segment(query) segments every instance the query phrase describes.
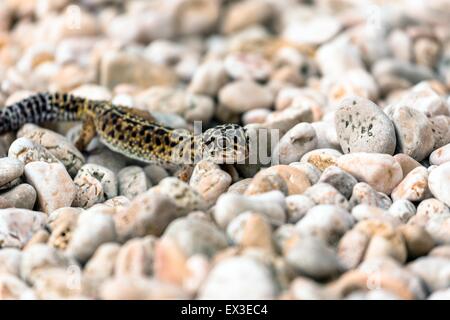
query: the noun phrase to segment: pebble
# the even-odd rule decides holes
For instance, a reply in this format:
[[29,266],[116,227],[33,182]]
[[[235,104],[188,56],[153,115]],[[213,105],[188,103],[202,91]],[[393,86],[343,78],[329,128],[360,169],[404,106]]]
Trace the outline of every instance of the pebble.
[[391,206],[392,202],[389,197],[382,193],[375,190],[368,184],[363,182],[358,182],[360,183],[355,184],[352,191],[352,195],[349,201],[350,202],[350,206],[355,207],[356,205],[363,204],[371,206],[378,207],[383,209],[387,209]]
[[446,162],[450,161],[450,144],[447,144],[435,150],[430,154],[429,160],[431,165],[440,165]]
[[416,213],[416,208],[412,202],[408,200],[404,199],[398,199],[400,200],[395,200],[389,208],[388,211],[389,214],[399,219],[404,223],[407,223],[409,219],[413,217]]
[[288,131],[281,139],[272,152],[272,164],[288,164],[299,161],[304,154],[316,148],[318,143],[316,133],[316,132],[310,123],[299,123]]
[[450,215],[441,215],[435,216],[430,218],[426,223],[425,227],[427,231],[431,236],[436,244],[449,244],[450,242],[449,230],[450,226]]
[[173,241],[175,245],[179,248],[185,257],[190,257],[197,254],[201,254],[210,257],[214,256],[219,250],[224,249],[227,245],[227,240],[224,232],[218,228],[215,224],[204,219],[191,217],[185,217],[177,219],[169,224],[164,233],[161,239],[169,239]]
[[78,267],[78,265],[72,260],[56,249],[44,244],[36,244],[23,251],[20,268],[20,275],[22,279],[31,284],[34,284],[38,279],[42,273],[49,269],[58,268],[66,269],[72,266]]
[[205,200],[209,206],[213,205],[217,201],[218,197],[228,189],[232,181],[232,177],[226,172],[220,169],[218,165],[211,162],[207,160],[201,160],[194,168],[189,183],[189,185],[201,195]]
[[112,151],[107,148],[103,148],[95,152],[91,153],[87,159],[87,164],[92,164],[99,165],[108,169],[114,172],[118,172],[119,171],[126,166],[126,157]]
[[51,246],[61,250],[65,250],[72,238],[73,233],[76,228],[79,217],[82,211],[81,209],[77,208],[65,207],[67,208],[61,208],[54,211],[52,213],[49,217],[49,225],[51,232],[51,234],[47,242]]
[[18,132],[17,136],[29,139],[42,146],[58,159],[66,168],[69,174],[74,177],[85,161],[83,156],[76,148],[73,144],[69,142],[67,138],[50,130],[44,129],[32,124],[25,124]]
[[101,57],[100,68],[100,84],[112,90],[117,85],[123,83],[129,83],[146,88],[150,86],[165,85],[171,85],[176,81],[176,77],[172,70],[164,66],[152,63],[146,59],[136,54],[124,52],[111,51]]
[[391,196],[394,201],[396,200],[403,199],[411,201],[420,201],[425,199],[431,197],[431,194],[428,187],[428,171],[425,167],[419,166],[421,167],[417,167],[408,173],[392,192]]
[[435,245],[434,241],[428,232],[423,227],[412,225],[404,225],[399,228],[402,234],[408,251],[408,257],[415,258],[425,256],[432,250]]
[[[311,45],[316,46],[324,43],[333,38],[340,30],[342,26],[338,19],[334,17],[322,14],[320,15],[313,15],[305,19],[301,19],[295,20],[288,24],[283,31],[283,38],[284,38],[300,45]],[[309,33],[304,33],[303,30],[309,30]]]
[[227,227],[226,234],[233,244],[243,248],[259,248],[273,253],[272,237],[272,233],[271,231],[272,227],[265,217],[257,213],[245,212],[232,220]]
[[277,190],[281,192],[285,195],[289,194],[287,184],[284,180],[279,174],[266,171],[268,169],[263,169],[259,173],[255,175],[251,182],[246,189],[244,194],[249,195],[262,194],[271,191]]
[[279,287],[269,267],[253,258],[242,256],[240,257],[231,257],[217,263],[209,273],[203,285],[200,289],[199,295],[199,299],[203,300],[208,299],[266,299],[274,299],[277,295],[279,291]]
[[434,198],[430,198],[422,201],[420,203],[417,207],[417,215],[419,216],[423,216],[429,218],[435,216],[446,214],[450,214],[450,210],[448,206],[441,201],[438,201],[440,200]]
[[20,160],[25,164],[36,161],[51,163],[61,163],[58,159],[46,149],[37,143],[27,138],[21,137],[23,138],[16,139],[10,146],[8,153],[8,157]]
[[[276,129],[280,130],[280,135],[284,134],[292,128],[299,123],[305,122],[310,123],[314,121],[313,115],[313,111],[311,106],[307,105],[299,104],[301,105],[294,105],[291,107],[285,109],[272,112],[267,116],[265,121],[264,126],[270,129]],[[255,107],[256,109],[261,107]]]
[[138,195],[148,190],[149,187],[151,187],[151,183],[147,177],[144,171],[141,167],[135,166],[124,167],[117,175],[118,185],[118,194],[127,197],[128,199],[132,199]]
[[71,205],[75,197],[76,191],[76,187],[65,168],[61,163],[49,163],[40,161],[36,161],[25,164],[25,170],[24,170],[26,179],[34,188],[37,194],[39,206],[44,212],[49,213],[59,208],[69,206]]
[[23,162],[13,158],[5,157],[4,158],[0,158],[0,187],[18,178],[22,175],[24,170],[24,166]]
[[99,289],[99,298],[106,300],[163,300],[184,299],[188,299],[189,295],[180,288],[178,286],[152,278],[144,277],[130,277],[114,277],[109,279],[102,284]]
[[24,282],[17,277],[13,275],[7,274],[0,274],[0,286],[2,289],[0,293],[0,300],[17,300],[36,299],[32,289]]
[[110,278],[114,275],[115,271],[116,262],[118,254],[121,249],[120,245],[116,243],[105,243],[99,246],[91,258],[86,264],[83,271],[83,277],[86,281],[88,283],[86,289],[89,295],[98,296],[98,287],[104,282]]
[[253,0],[248,0],[232,4],[227,11],[221,26],[222,31],[226,34],[236,32],[257,24],[262,23],[270,18],[273,14],[273,9],[270,3],[266,2],[262,2]]
[[311,185],[316,184],[319,180],[321,175],[321,171],[314,165],[308,162],[294,162],[289,165],[301,171],[306,175],[309,180]]
[[336,166],[328,166],[322,173],[320,177],[319,182],[324,183],[331,185],[339,191],[345,198],[349,199],[352,194],[354,186],[357,184],[357,180],[351,175],[344,171],[340,168]]
[[182,89],[173,88],[162,86],[154,86],[142,92],[135,97],[135,107],[145,110],[151,113],[155,112],[173,114],[181,116],[184,120],[189,122],[196,121],[201,121],[208,122],[214,114],[214,102],[210,97],[202,95],[194,94]]
[[432,150],[435,150],[444,146],[450,143],[450,137],[448,123],[449,125],[450,117],[448,116],[443,115],[439,115],[428,119],[429,120],[431,124],[435,142],[433,147]]
[[267,80],[272,70],[271,64],[259,54],[251,53],[232,52],[226,56],[224,60],[224,64],[225,70],[231,78],[239,80],[247,80],[262,81]]
[[[261,194],[273,190],[279,190],[288,195],[303,193],[310,185],[309,179],[307,177],[303,172],[291,166],[285,165],[276,165],[269,168],[261,170],[258,174],[255,175],[245,192],[246,195]],[[271,179],[275,179],[279,177],[275,184],[281,185],[281,188],[271,188],[271,181],[264,181],[265,178]],[[269,186],[268,186],[264,183],[269,183]]]
[[273,104],[274,100],[273,94],[271,93],[269,89],[250,80],[238,80],[225,85],[219,92],[219,102],[234,113],[242,113],[253,109],[262,108],[268,108]]
[[136,238],[128,241],[118,250],[111,243],[109,244],[110,248],[106,254],[114,256],[115,266],[110,266],[110,271],[108,272],[111,276],[113,274],[118,277],[135,276],[151,276],[153,273],[153,264],[155,257],[155,238],[152,236],[148,236],[143,238]]
[[447,103],[443,97],[431,86],[429,82],[424,81],[419,83],[414,86],[398,101],[398,105],[407,106],[416,110],[422,113],[427,117],[432,117],[442,115],[449,115],[449,107]]
[[428,182],[428,186],[430,190],[434,197],[443,202],[448,206],[450,206],[450,163],[444,163],[439,166],[433,170],[429,173]]
[[341,266],[336,253],[321,240],[313,237],[305,237],[296,242],[286,253],[286,260],[289,266],[293,268],[298,274],[320,280],[330,278],[339,274],[341,270]]
[[326,205],[318,205],[310,209],[305,216],[296,224],[296,228],[303,234],[317,237],[330,245],[335,244],[346,231],[350,230],[354,223],[354,219],[346,210],[334,205],[324,204]]
[[378,257],[390,257],[402,263],[406,262],[407,254],[407,250],[405,242],[400,232],[393,226],[391,222],[379,220],[380,219],[366,219],[368,220],[363,220],[357,223],[354,228],[366,234],[370,239],[364,254],[364,261]]
[[111,216],[94,212],[86,211],[79,216],[76,228],[73,232],[71,239],[66,249],[66,253],[81,263],[85,263],[94,253],[101,244],[108,242],[112,242],[116,240],[116,232],[113,218]]
[[347,200],[338,190],[328,183],[319,182],[305,190],[304,195],[312,199],[316,204],[320,204],[325,205],[325,204],[334,205],[342,208],[349,211],[350,207],[349,203]]
[[163,168],[160,166],[151,164],[153,165],[144,166],[144,170],[147,176],[150,180],[153,186],[159,183],[160,181],[169,176],[168,172]]
[[22,253],[21,251],[15,248],[2,248],[2,250],[0,250],[0,274],[10,274],[15,276],[19,276],[20,270],[20,265]]
[[300,160],[301,162],[305,162],[309,163],[313,165],[318,169],[322,171],[328,167],[336,164],[338,158],[343,154],[336,150],[327,148],[325,149],[319,149],[313,150],[304,154]]
[[399,152],[407,154],[416,160],[421,161],[430,154],[435,143],[431,123],[423,113],[404,105],[398,105],[387,111],[391,119],[394,124],[397,135],[397,148]]
[[223,62],[219,60],[211,60],[205,62],[198,67],[193,76],[189,85],[188,90],[195,94],[202,94],[212,96],[216,96],[221,88],[228,82],[228,76],[226,72],[225,67]]
[[315,206],[316,204],[312,199],[305,195],[294,194],[296,195],[290,195],[285,198],[287,211],[287,222],[295,224],[305,216],[309,210]]
[[27,209],[32,210],[36,201],[37,196],[36,191],[31,185],[23,183],[25,184],[20,184],[14,187],[10,190],[1,194],[0,196],[4,199],[10,203],[11,207]]
[[266,193],[256,195],[248,196],[232,193],[225,193],[219,197],[214,208],[213,217],[217,224],[222,228],[226,228],[230,221],[240,214],[246,211],[250,211],[259,213],[267,217],[272,225],[278,226],[284,223],[286,219],[285,206],[285,202],[283,194],[279,191],[271,191]]
[[11,247],[20,248],[24,246],[37,230],[44,228],[47,219],[45,214],[41,212],[24,209],[8,208],[10,209],[0,209],[0,247]]
[[204,210],[207,206],[205,199],[195,190],[188,184],[174,177],[168,177],[160,181],[158,185],[150,189],[158,193],[169,197],[177,206],[179,211],[185,214],[197,210]]
[[403,175],[401,167],[397,161],[391,156],[387,154],[371,153],[354,153],[343,155],[337,159],[337,166],[349,173],[359,180],[367,183],[376,190],[389,195],[402,179]]
[[421,164],[409,156],[403,153],[398,153],[394,155],[394,159],[399,163],[402,169],[403,175],[404,176],[408,175],[410,171],[411,171],[415,168],[421,166]]
[[408,269],[415,273],[423,280],[431,292],[439,290],[448,288],[450,285],[450,261],[448,258],[438,257],[421,257],[412,262],[408,265]]
[[383,110],[370,100],[358,97],[346,98],[339,104],[338,109],[335,114],[335,121],[336,129],[341,147],[344,153],[359,152],[363,152],[393,154],[396,146],[396,137],[393,123],[383,111]]
[[123,208],[113,216],[116,228],[118,238],[124,241],[134,237],[141,237],[147,235],[161,235],[169,223],[173,220],[182,215],[179,211],[178,207],[168,195],[156,193],[152,188],[136,197],[131,201],[129,205]]

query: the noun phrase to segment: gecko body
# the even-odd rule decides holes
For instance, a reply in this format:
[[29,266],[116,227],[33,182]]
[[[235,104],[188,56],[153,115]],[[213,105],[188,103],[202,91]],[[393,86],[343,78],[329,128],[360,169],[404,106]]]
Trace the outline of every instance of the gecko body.
[[205,158],[217,163],[234,163],[245,160],[248,155],[248,138],[244,128],[235,124],[220,125],[207,130],[203,134],[195,135],[184,129],[175,129],[159,124],[150,114],[143,110],[116,105],[108,101],[92,100],[64,93],[38,93],[0,110],[0,134],[17,130],[26,123],[38,124],[47,122],[66,121],[82,121],[82,128],[75,146],[82,151],[97,134],[103,143],[112,150],[143,162],[160,164],[166,167],[188,165]]

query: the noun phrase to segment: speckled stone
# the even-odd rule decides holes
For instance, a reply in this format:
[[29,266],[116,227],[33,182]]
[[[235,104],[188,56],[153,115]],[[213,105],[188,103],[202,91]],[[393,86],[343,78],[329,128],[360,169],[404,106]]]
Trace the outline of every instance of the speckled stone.
[[393,123],[383,111],[374,103],[367,99],[356,97],[344,99],[339,105],[339,109],[335,112],[335,121],[336,129],[341,147],[344,153],[357,152],[367,152],[393,154],[396,146],[396,137]]

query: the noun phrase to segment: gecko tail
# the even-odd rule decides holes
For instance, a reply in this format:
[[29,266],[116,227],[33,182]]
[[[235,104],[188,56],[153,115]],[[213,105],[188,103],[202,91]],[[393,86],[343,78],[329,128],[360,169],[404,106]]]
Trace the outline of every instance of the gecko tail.
[[72,95],[63,93],[38,93],[29,97],[0,109],[0,134],[17,130],[26,123],[31,123],[38,124],[46,122],[65,121],[70,121],[79,120],[81,113],[80,111],[83,107],[86,100],[84,98],[76,97]]

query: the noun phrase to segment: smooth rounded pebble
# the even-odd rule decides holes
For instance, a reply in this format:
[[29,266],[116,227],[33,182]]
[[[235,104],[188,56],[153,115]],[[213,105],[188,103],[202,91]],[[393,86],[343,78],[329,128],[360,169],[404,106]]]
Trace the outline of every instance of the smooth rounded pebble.
[[393,123],[383,111],[383,110],[370,100],[358,97],[351,97],[343,100],[339,105],[338,109],[335,114],[335,121],[336,129],[341,147],[344,153],[359,152],[384,153],[392,155],[394,153],[396,145],[396,137]]
[[350,206],[355,207],[356,205],[363,204],[380,208],[385,209],[389,208],[393,201],[386,195],[373,189],[370,185],[364,182],[360,182],[355,184],[353,188],[352,195],[349,201],[350,202]]
[[240,113],[258,108],[269,108],[272,104],[274,100],[273,95],[269,89],[249,80],[239,80],[228,84],[221,89],[219,93],[219,99],[220,103],[230,110],[236,113]]
[[289,164],[293,162],[299,161],[304,154],[316,148],[317,146],[317,137],[314,128],[308,123],[299,123],[288,131],[281,139],[272,152],[272,164]]
[[446,162],[450,161],[450,144],[447,144],[435,150],[431,153],[429,158],[430,164],[435,165],[440,165]]
[[303,193],[311,185],[306,175],[300,170],[294,167],[286,165],[276,165],[260,171],[256,174],[247,188],[245,195],[259,194],[273,190],[279,190],[289,195]]
[[161,235],[169,223],[173,220],[183,215],[183,212],[180,212],[178,207],[170,197],[164,194],[157,193],[152,189],[134,198],[129,205],[121,209],[118,213],[113,216],[118,237],[122,241],[135,237],[150,235]]
[[250,211],[259,213],[267,217],[271,224],[278,226],[284,223],[286,219],[284,194],[279,191],[272,191],[265,193],[256,195],[248,196],[232,193],[225,193],[218,198],[213,214],[214,219],[221,228],[226,228],[230,221],[240,214],[246,211]]
[[151,183],[147,177],[144,171],[141,167],[135,166],[124,167],[117,175],[118,185],[118,194],[126,197],[132,199],[138,195],[146,191],[150,186],[151,188]]
[[428,182],[429,188],[432,194],[439,200],[443,202],[448,206],[450,206],[450,163],[444,163],[433,170],[429,173]]
[[40,229],[44,228],[47,218],[44,213],[25,209],[8,208],[10,209],[0,209],[0,247],[11,247],[22,248],[34,234],[36,232]]
[[218,165],[211,162],[207,160],[202,160],[195,166],[190,179],[189,183],[192,188],[202,195],[205,200],[210,205],[214,204],[219,196],[227,190],[230,185],[232,181],[232,177],[226,172],[220,169]]
[[320,239],[312,237],[304,237],[299,240],[290,248],[288,250],[286,254],[286,260],[289,266],[293,268],[297,273],[316,279],[330,278],[340,273],[341,267],[340,263],[335,252]]
[[358,181],[351,175],[344,171],[340,168],[336,166],[328,166],[322,173],[320,177],[319,182],[330,184],[334,187],[343,195],[348,199],[350,198],[352,194],[353,188]]
[[113,218],[108,215],[86,211],[80,215],[77,224],[77,226],[73,233],[71,241],[70,241],[66,250],[67,254],[73,257],[78,261],[82,263],[86,262],[94,253],[97,248],[102,244],[108,242],[112,242],[116,240],[116,233]]
[[219,229],[216,225],[211,222],[204,219],[191,217],[185,217],[176,220],[169,224],[162,237],[162,239],[170,238],[178,246],[187,258],[196,254],[201,254],[210,257],[214,256],[217,251],[224,249],[227,245],[227,240],[224,232]]
[[199,292],[199,299],[274,299],[279,291],[279,287],[273,276],[273,274],[269,267],[260,262],[255,259],[248,257],[242,256],[229,258],[220,262],[211,270]]
[[286,197],[285,202],[286,200],[287,216],[287,221],[290,223],[295,223],[302,219],[310,209],[314,207],[316,204],[312,199],[305,195],[299,195],[297,194]]
[[400,199],[404,199],[412,201],[420,201],[425,199],[431,197],[431,194],[428,187],[428,170],[424,167],[421,166],[414,169],[408,173],[400,183],[396,186],[392,192],[391,196],[394,201]]
[[50,213],[59,208],[71,206],[76,194],[77,189],[66,169],[61,163],[50,163],[39,161],[34,161],[25,165],[25,175],[27,182],[33,186],[37,193],[39,206],[43,212]]
[[321,239],[326,243],[331,244],[335,244],[346,231],[350,230],[354,223],[354,218],[345,210],[337,206],[331,205],[317,205],[309,210],[304,218],[299,221],[296,225],[296,228],[303,234],[317,237]]
[[352,153],[341,156],[337,160],[337,165],[342,169],[346,171],[360,181],[366,182],[378,191],[389,195],[402,179],[403,175],[401,167],[397,161],[391,156],[386,154],[372,153]]
[[23,174],[24,166],[23,162],[13,158],[5,157],[4,158],[0,158],[0,187],[18,178]]
[[395,200],[389,208],[388,211],[389,214],[400,219],[403,223],[407,223],[409,219],[415,215],[416,213],[416,208],[412,202],[408,200],[404,199],[398,199],[400,200]]
[[257,213],[250,212],[246,212],[233,219],[227,227],[226,233],[229,239],[233,244],[243,248],[257,248],[265,250],[268,252],[273,252],[272,237],[272,227],[265,217]]
[[12,207],[18,208],[29,209],[29,210],[33,209],[37,196],[36,190],[30,185],[25,183],[19,185],[4,193],[0,194],[0,196],[9,201]]
[[411,171],[415,168],[421,166],[421,164],[409,156],[403,153],[398,153],[394,155],[394,159],[399,163],[402,169],[403,173],[404,177],[405,176]]
[[21,278],[32,284],[39,278],[41,272],[45,271],[46,269],[61,268],[67,270],[68,267],[72,266],[79,267],[76,262],[66,256],[63,252],[44,244],[36,244],[23,251],[21,262],[20,271]]
[[323,182],[319,182],[305,190],[304,195],[310,198],[317,204],[321,204],[325,205],[326,204],[335,205],[347,210],[351,209],[349,203],[347,200],[338,190],[331,185]]
[[400,106],[398,107],[392,107],[392,110],[387,111],[391,119],[394,124],[397,136],[397,150],[401,153],[407,154],[416,160],[421,161],[430,154],[434,145],[434,137],[431,124],[425,115],[419,111],[405,106]]

